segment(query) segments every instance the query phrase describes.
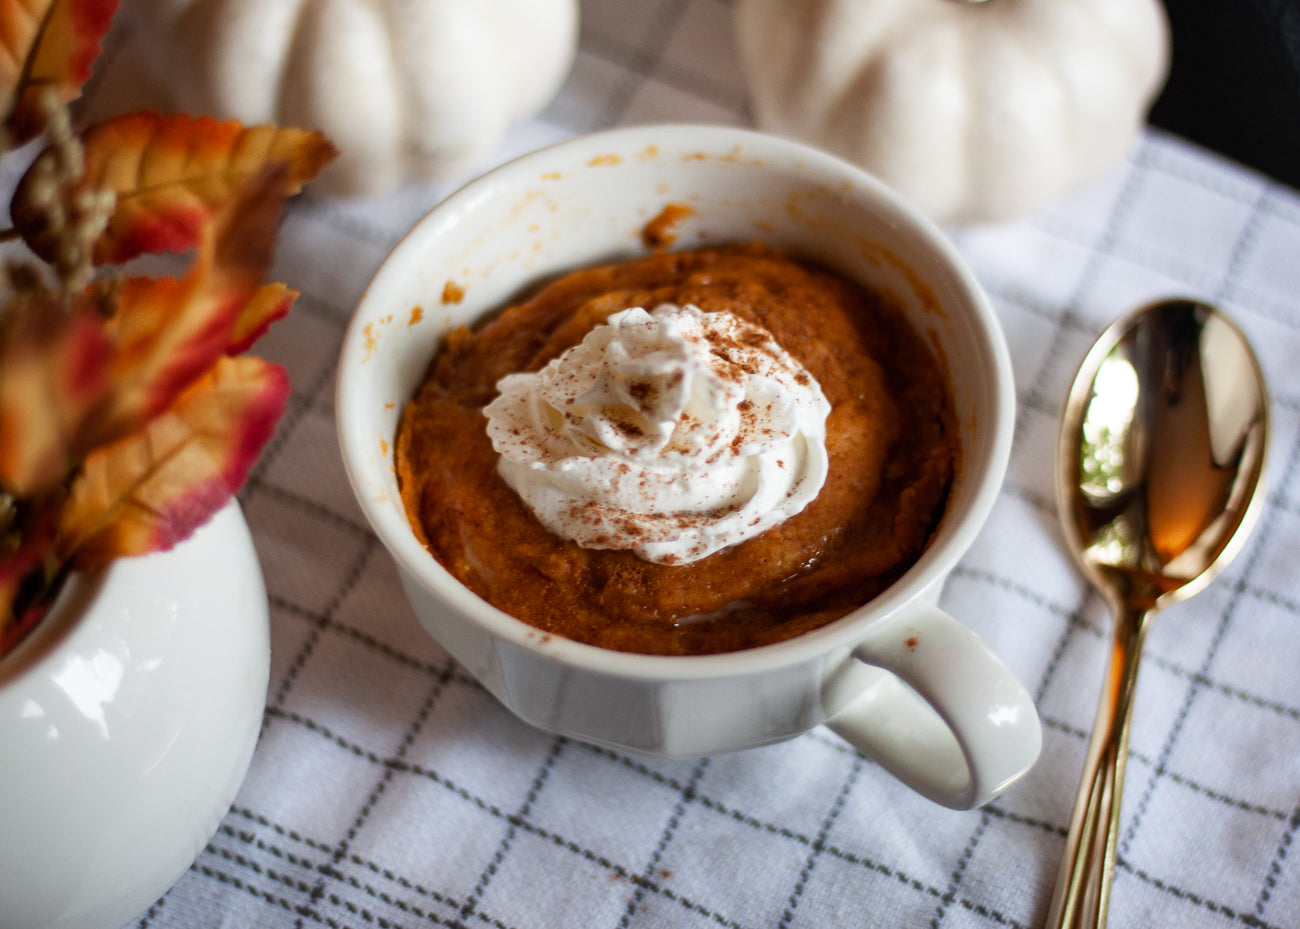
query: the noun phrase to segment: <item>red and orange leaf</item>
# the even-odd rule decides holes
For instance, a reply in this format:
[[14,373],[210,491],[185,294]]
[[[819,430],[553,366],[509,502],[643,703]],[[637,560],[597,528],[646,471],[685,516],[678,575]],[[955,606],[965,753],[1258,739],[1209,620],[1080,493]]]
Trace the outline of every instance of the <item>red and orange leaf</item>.
[[232,342],[247,339],[255,323],[245,317],[273,311],[261,307],[262,282],[273,255],[275,240],[283,211],[283,168],[278,166],[259,173],[205,227],[205,240],[191,273],[182,279],[130,278],[123,285],[117,308],[106,329],[117,348],[111,371],[112,388],[107,401],[78,436],[83,451],[120,438],[159,414],[184,388],[230,349]]
[[286,316],[299,294],[282,283],[271,283],[262,287],[246,305],[236,323],[231,342],[227,350],[229,354],[238,354],[246,350],[262,336],[274,322]]
[[[117,199],[115,210],[93,253],[96,264],[125,262],[139,255],[185,251],[199,244],[204,222],[233,198],[248,181],[269,165],[285,163],[283,194],[293,196],[338,154],[334,148],[319,132],[271,126],[246,127],[236,121],[220,122],[211,118],[145,113],[121,115],[90,128],[84,135],[86,170],[78,187],[112,191]],[[33,173],[30,168],[15,191],[10,213],[16,228],[32,250],[48,261],[56,246],[48,232]]]
[[118,6],[118,0],[0,0],[0,100],[11,145],[21,144],[43,131],[46,119],[39,97],[46,88],[53,90],[59,100],[65,103],[76,98],[87,79]]
[[115,558],[164,550],[186,538],[222,506],[241,487],[281,415],[290,388],[284,369],[251,356],[222,357],[208,374],[188,388],[166,412],[151,422],[146,430],[91,454],[73,484],[60,528],[62,550],[79,570],[103,566]]
[[6,308],[0,331],[0,489],[19,497],[29,497],[56,488],[74,466],[79,452],[75,442],[78,431],[109,392],[112,348],[97,311],[86,305],[69,310],[40,300],[13,299]]

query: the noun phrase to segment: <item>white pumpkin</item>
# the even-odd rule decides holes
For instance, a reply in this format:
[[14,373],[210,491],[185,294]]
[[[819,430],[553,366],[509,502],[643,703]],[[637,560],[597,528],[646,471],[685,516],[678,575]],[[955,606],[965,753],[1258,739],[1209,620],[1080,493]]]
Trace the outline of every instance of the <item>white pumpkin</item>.
[[942,223],[1000,220],[1030,212],[1101,174],[1124,156],[1166,76],[1169,56],[1169,26],[1159,0],[994,0],[976,5],[946,0],[736,0],[735,23],[740,57],[757,123],[761,128],[810,141],[868,169]]
[[572,64],[577,42],[578,0],[126,0],[123,6],[136,37],[137,52],[165,90],[174,109],[255,123],[275,123],[323,130],[342,153],[315,186],[346,196],[390,191],[408,180],[448,178],[474,165],[497,145],[511,124],[540,110],[554,95]]

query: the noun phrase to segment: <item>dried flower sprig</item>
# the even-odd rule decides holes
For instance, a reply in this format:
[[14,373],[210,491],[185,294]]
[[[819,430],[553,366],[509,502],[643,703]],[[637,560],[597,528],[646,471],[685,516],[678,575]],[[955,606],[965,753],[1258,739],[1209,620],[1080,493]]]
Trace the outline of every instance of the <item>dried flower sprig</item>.
[[[240,488],[280,416],[289,388],[283,368],[240,354],[291,306],[297,294],[282,284],[265,282],[286,201],[334,157],[335,150],[319,133],[149,113],[129,114],[74,133],[66,106],[86,80],[117,0],[0,0],[0,22],[19,25],[0,35],[0,50],[23,65],[8,74],[0,64],[1,135],[13,145],[43,134],[47,145],[19,182],[9,207],[16,232],[39,261],[11,261],[0,267],[0,656],[22,639],[44,614],[70,571],[101,568],[116,558],[166,549],[191,534]],[[158,279],[104,273],[103,267],[162,252],[193,252],[192,265],[183,277]]]
[[115,191],[77,185],[85,171],[85,150],[73,128],[68,108],[51,89],[47,88],[38,95],[39,106],[46,121],[47,148],[44,155],[35,161],[28,173],[27,195],[31,212],[41,214],[50,240],[58,244],[48,259],[66,294],[73,294],[90,284],[96,275],[91,251],[114,213],[116,198]]

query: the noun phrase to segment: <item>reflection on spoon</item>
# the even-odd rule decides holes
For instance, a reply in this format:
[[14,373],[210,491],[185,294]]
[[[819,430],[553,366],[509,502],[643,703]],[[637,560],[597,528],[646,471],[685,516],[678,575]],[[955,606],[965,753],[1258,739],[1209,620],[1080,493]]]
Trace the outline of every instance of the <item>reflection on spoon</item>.
[[1065,404],[1058,447],[1057,498],[1067,542],[1078,564],[1116,610],[1116,629],[1109,665],[1048,922],[1049,928],[1105,925],[1136,676],[1148,621],[1157,609],[1201,591],[1240,548],[1258,510],[1268,431],[1268,402],[1261,370],[1242,332],[1218,309],[1188,299],[1151,304],[1115,322],[1098,340],[1084,360]]

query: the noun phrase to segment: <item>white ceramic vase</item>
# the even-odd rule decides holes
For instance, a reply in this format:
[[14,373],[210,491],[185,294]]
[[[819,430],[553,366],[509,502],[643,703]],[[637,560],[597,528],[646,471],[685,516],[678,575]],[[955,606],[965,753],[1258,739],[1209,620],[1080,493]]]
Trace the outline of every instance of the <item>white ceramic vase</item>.
[[265,588],[250,534],[237,505],[231,503],[188,540],[168,552],[120,561],[98,575],[73,577],[49,616],[18,648],[0,660],[0,924],[7,929],[116,929],[147,909],[196,859],[228,810],[251,758],[264,710],[269,670],[269,623]]

